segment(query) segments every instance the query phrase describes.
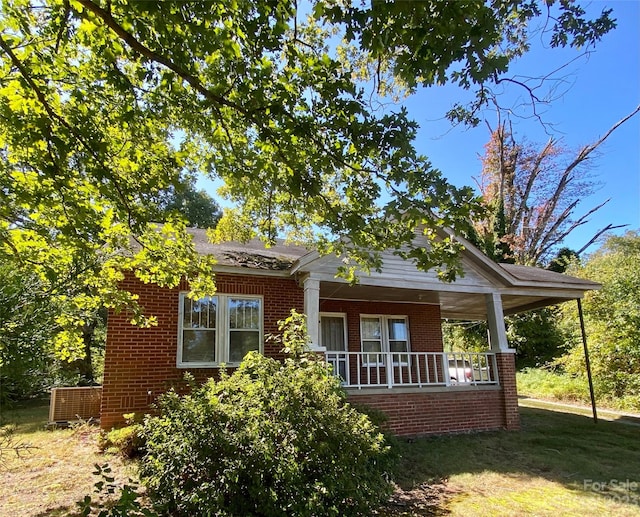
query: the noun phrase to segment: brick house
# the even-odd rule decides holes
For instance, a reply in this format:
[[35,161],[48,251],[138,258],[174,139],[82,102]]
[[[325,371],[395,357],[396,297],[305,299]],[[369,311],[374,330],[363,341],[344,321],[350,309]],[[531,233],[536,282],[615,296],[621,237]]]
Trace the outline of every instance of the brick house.
[[[122,423],[124,413],[146,413],[158,394],[182,382],[185,371],[192,372],[199,381],[216,374],[219,364],[236,365],[247,351],[254,350],[276,358],[280,356],[279,346],[264,337],[278,332],[277,325],[294,308],[308,315],[308,327],[313,349],[325,355],[336,375],[340,375],[351,402],[379,409],[387,415],[389,430],[401,436],[497,429],[515,430],[519,427],[515,378],[514,351],[508,347],[503,316],[584,296],[584,291],[598,288],[598,284],[536,268],[493,263],[468,242],[461,258],[465,275],[452,283],[441,282],[433,272],[424,272],[391,253],[385,254],[382,272],[361,275],[357,286],[351,286],[334,276],[341,259],[334,256],[323,256],[301,247],[280,245],[266,249],[258,242],[210,245],[203,230],[190,230],[198,252],[217,256],[216,295],[196,301],[185,297],[190,287],[185,283],[172,290],[126,278],[122,287],[138,295],[145,312],[157,316],[158,326],[142,330],[129,324],[126,314],[109,313],[100,418],[105,430]],[[490,331],[486,353],[444,353],[441,326],[442,319],[487,320]]]

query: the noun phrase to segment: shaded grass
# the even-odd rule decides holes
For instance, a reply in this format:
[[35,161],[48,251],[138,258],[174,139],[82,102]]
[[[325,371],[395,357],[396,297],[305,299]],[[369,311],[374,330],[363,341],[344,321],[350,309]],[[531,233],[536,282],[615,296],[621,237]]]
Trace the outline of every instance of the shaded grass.
[[[468,515],[594,515],[640,515],[640,441],[637,427],[602,421],[596,425],[587,417],[529,408],[521,408],[522,431],[436,437],[400,442],[397,447],[402,457],[397,482],[402,490],[411,490],[418,486],[445,484],[446,488],[434,514]],[[611,480],[636,482],[639,486],[635,491],[614,484]],[[589,480],[607,484],[599,491],[592,490]],[[405,515],[421,515],[409,512]]]

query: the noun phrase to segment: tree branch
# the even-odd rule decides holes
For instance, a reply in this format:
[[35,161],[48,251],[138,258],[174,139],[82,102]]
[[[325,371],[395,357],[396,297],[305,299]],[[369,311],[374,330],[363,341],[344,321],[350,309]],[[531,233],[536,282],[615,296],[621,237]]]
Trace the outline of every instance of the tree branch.
[[[51,120],[55,120],[66,129],[80,143],[103,168],[106,172],[110,171],[94,148],[84,138],[79,131],[65,120],[62,116],[55,112],[49,103],[44,93],[32,78],[29,72],[0,34],[0,47],[10,58],[13,64],[18,70],[22,76],[29,85]],[[133,211],[130,206],[127,198],[115,178],[115,174],[110,174],[112,182],[120,198],[124,205],[129,217],[129,223],[131,226],[131,218]],[[52,134],[52,129],[49,123],[46,129]]]
[[195,89],[199,93],[209,100],[223,106],[227,106],[245,114],[247,110],[223,97],[217,95],[205,87],[200,80],[191,73],[179,66],[170,59],[150,49],[123,28],[113,17],[111,13],[97,5],[90,0],[77,0],[81,5],[98,17],[115,33],[135,51],[149,60],[161,64],[175,73]]
[[605,227],[599,230],[582,248],[576,252],[578,256],[582,254],[585,250],[595,242],[601,235],[610,230],[621,228],[629,226],[628,224],[618,225],[615,226],[610,223]]

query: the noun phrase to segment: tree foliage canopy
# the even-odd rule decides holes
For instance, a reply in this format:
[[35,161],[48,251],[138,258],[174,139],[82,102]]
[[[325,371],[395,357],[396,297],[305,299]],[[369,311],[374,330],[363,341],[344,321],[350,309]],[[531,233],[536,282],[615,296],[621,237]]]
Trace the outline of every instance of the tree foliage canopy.
[[[173,1],[153,2],[118,0],[15,0],[2,3],[0,18],[0,251],[55,285],[70,279],[83,287],[73,303],[133,307],[133,321],[148,324],[131,296],[116,289],[124,270],[131,270],[142,280],[170,286],[187,276],[195,291],[212,291],[210,259],[197,257],[180,220],[170,220],[161,231],[149,223],[152,217],[149,200],[178,182],[183,171],[204,172],[225,182],[224,194],[240,208],[225,215],[228,220],[251,224],[267,241],[282,233],[311,236],[324,251],[344,254],[349,266],[378,267],[380,249],[402,249],[422,267],[440,266],[448,279],[456,272],[456,242],[433,240],[429,248],[411,244],[417,229],[432,239],[438,227],[464,228],[476,205],[471,189],[455,189],[412,147],[417,127],[404,110],[373,112],[362,71],[385,71],[409,89],[451,81],[478,93],[470,112],[456,105],[450,116],[471,121],[512,60],[527,50],[527,23],[543,12],[548,17],[550,46],[591,45],[615,25],[607,11],[593,21],[572,0],[562,0],[553,6],[526,0],[374,2],[368,7],[340,0],[314,0],[302,10],[294,0]],[[81,323],[77,318],[67,326],[77,328]]]
[[[640,232],[631,231],[622,236],[611,236],[598,251],[589,256],[583,266],[575,262],[567,272],[602,283],[602,290],[587,293],[583,301],[583,308],[589,345],[594,382],[597,394],[606,398],[618,399],[618,406],[640,407]],[[562,362],[571,373],[584,375],[584,361],[575,308],[565,307],[564,325],[574,336],[575,348]]]

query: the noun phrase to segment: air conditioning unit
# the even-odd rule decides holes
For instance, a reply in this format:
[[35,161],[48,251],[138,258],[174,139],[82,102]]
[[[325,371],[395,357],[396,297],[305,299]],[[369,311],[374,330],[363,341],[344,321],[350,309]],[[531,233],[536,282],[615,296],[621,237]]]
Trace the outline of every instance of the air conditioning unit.
[[73,421],[84,420],[99,420],[101,403],[102,386],[89,386],[87,387],[61,387],[52,389],[49,416],[49,424],[66,424]]

